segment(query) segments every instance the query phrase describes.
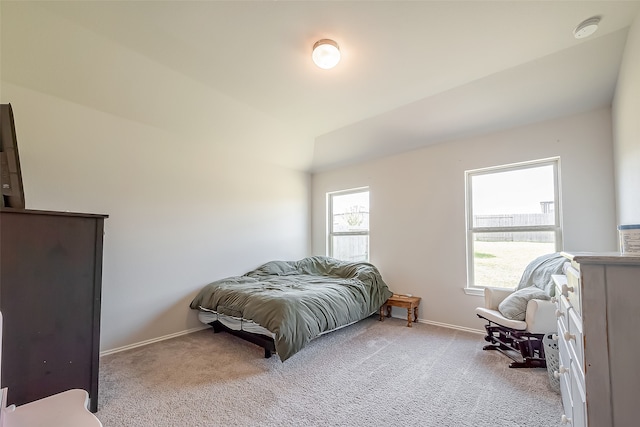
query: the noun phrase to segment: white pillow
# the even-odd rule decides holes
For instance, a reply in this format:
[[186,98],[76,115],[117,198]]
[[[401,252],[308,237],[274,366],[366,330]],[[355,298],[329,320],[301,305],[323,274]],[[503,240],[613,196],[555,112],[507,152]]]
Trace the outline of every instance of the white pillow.
[[507,297],[499,304],[498,309],[503,316],[511,320],[518,320],[522,321],[525,320],[526,309],[529,300],[534,299],[549,300],[548,294],[544,291],[534,286],[532,286],[515,291]]

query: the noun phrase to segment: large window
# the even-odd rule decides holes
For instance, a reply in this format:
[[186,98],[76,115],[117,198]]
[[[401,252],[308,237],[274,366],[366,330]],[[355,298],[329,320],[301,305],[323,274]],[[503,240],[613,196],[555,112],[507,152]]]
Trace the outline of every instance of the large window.
[[350,190],[337,192],[327,194],[328,214],[328,256],[347,261],[369,261],[369,192],[368,187]]
[[562,233],[560,221],[560,207],[558,177],[558,158],[531,162],[470,171],[466,171],[467,211],[468,288],[498,287],[513,288],[517,286],[524,270],[530,261],[541,255],[562,250]]

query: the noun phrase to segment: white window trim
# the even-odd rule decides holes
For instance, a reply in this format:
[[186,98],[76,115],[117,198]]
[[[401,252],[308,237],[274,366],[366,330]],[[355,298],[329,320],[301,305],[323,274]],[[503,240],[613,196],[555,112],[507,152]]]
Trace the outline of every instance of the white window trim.
[[[369,230],[365,231],[339,232],[333,232],[333,196],[338,196],[366,192],[370,192],[369,187],[359,187],[356,188],[331,192],[327,192],[327,216],[326,214],[327,222],[327,245],[326,256],[333,257],[333,236],[370,236],[370,225]],[[370,246],[367,251],[368,259],[370,259]]]
[[[484,295],[484,290],[488,286],[475,286],[474,279],[474,253],[472,237],[474,233],[491,232],[505,232],[516,231],[520,232],[533,231],[550,231],[555,233],[555,241],[556,251],[562,250],[563,242],[561,204],[560,157],[543,159],[465,171],[465,207],[467,262],[467,282],[464,288],[465,294],[479,296]],[[472,188],[471,181],[473,176],[545,166],[553,165],[554,183],[554,224],[546,226],[489,227],[473,227],[472,196]]]

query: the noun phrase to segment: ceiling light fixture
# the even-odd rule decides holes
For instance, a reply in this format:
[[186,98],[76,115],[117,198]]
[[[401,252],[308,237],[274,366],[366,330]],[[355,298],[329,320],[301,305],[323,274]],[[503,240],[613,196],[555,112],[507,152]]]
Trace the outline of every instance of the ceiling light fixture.
[[597,17],[592,17],[586,20],[581,23],[574,29],[573,33],[575,38],[578,39],[586,38],[596,32],[599,23],[601,18],[596,16]]
[[322,69],[329,69],[335,67],[340,60],[341,56],[338,45],[335,41],[328,39],[321,39],[315,43],[313,47],[312,58],[315,64]]

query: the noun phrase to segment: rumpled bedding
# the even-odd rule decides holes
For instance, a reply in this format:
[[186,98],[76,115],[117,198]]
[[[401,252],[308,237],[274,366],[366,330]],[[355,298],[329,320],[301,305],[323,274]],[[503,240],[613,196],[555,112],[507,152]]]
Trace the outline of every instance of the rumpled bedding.
[[363,319],[377,311],[392,294],[375,266],[365,262],[347,262],[328,257],[316,256],[296,261],[271,261],[243,275],[219,280],[205,286],[189,305],[193,309],[205,308],[221,313],[254,321],[274,333],[276,351],[283,362],[299,351],[310,341],[320,334]]

